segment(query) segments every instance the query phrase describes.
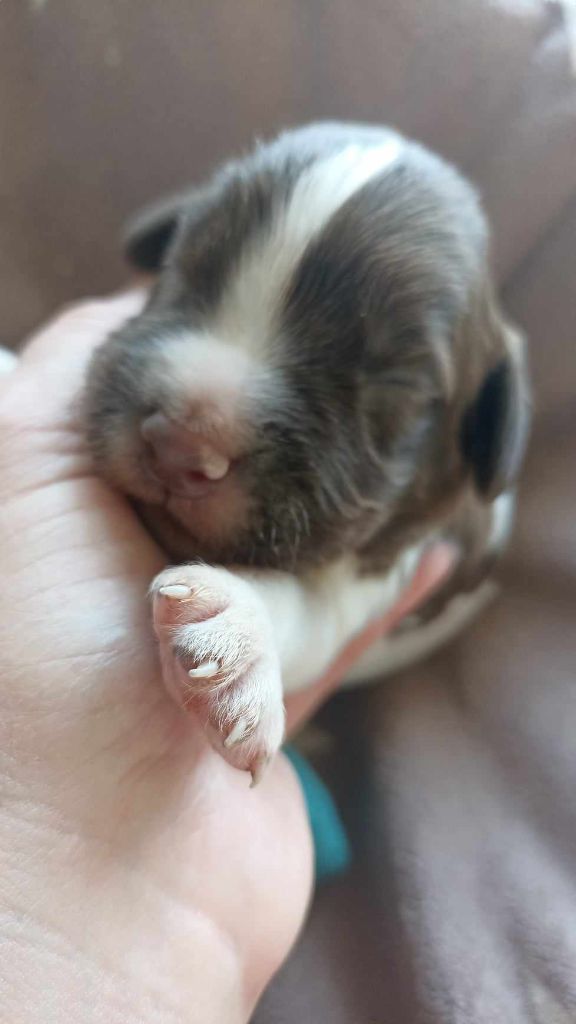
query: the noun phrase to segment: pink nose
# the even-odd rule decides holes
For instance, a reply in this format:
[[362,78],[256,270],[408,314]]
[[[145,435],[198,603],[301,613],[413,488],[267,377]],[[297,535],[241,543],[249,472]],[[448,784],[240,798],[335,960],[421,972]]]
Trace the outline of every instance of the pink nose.
[[224,478],[227,474],[230,467],[230,459],[215,439],[204,435],[168,418],[164,413],[159,411],[147,417],[141,424],[141,433],[149,448],[152,469],[155,475],[166,484],[173,493],[188,497],[199,496],[204,493],[209,485]]

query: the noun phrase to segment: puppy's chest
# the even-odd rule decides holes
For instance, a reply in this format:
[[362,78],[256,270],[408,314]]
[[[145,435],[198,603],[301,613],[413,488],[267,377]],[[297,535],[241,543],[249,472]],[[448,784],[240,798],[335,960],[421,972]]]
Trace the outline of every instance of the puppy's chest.
[[457,596],[441,614],[429,622],[421,623],[416,615],[407,619],[397,633],[380,638],[366,651],[346,674],[341,684],[341,689],[352,689],[389,676],[410,666],[431,654],[462,631],[495,597],[498,588],[490,581],[486,581],[474,592]]

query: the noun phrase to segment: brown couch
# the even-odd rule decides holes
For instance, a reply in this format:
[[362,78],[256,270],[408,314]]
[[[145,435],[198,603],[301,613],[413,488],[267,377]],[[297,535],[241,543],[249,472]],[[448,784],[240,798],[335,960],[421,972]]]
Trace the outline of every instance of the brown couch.
[[204,4],[181,0],[150,4],[125,0],[7,0],[0,5],[0,287],[3,313],[0,343],[15,343],[62,302],[119,285],[123,275],[114,242],[124,217],[146,200],[202,175],[221,157],[282,125],[325,116],[392,122],[457,161],[480,185],[495,230],[494,258],[507,309],[528,331],[535,387],[535,429],[523,483],[517,537],[501,572],[503,596],[472,630],[439,656],[379,688],[338,697],[322,716],[338,742],[320,763],[340,801],[354,846],[355,865],[347,877],[319,890],[301,941],[256,1013],[256,1024],[406,1024],[419,1021],[465,1024],[576,1021],[576,437],[576,79],[569,66],[566,26],[560,5],[532,0],[404,0],[393,3],[341,0],[215,0]]

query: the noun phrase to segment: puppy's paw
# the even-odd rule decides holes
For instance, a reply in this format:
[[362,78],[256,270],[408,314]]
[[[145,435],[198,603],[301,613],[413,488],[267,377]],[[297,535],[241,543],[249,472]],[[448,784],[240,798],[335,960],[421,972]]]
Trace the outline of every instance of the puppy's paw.
[[159,641],[164,679],[169,692],[181,706],[193,708],[200,716],[212,744],[232,766],[251,772],[254,785],[283,740],[284,720],[280,667],[268,613],[255,589],[246,581],[225,570],[201,565],[186,565],[165,570],[152,583],[154,626]]

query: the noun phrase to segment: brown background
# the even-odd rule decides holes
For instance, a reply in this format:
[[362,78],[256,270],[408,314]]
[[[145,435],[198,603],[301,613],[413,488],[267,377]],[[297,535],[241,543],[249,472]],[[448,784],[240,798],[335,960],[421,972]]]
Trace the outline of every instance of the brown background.
[[[14,343],[58,304],[118,285],[122,274],[116,240],[125,217],[149,199],[204,175],[223,157],[282,126],[322,117],[349,118],[392,122],[456,160],[480,182],[496,226],[498,266],[507,273],[564,202],[574,180],[568,157],[574,146],[574,122],[567,137],[565,112],[547,107],[544,127],[538,93],[555,91],[559,84],[534,75],[533,48],[558,46],[553,19],[541,3],[515,0],[516,17],[478,0],[441,0],[392,2],[333,0],[194,0],[0,0],[0,292],[3,310],[2,341]],[[548,159],[551,144],[564,159]]]

